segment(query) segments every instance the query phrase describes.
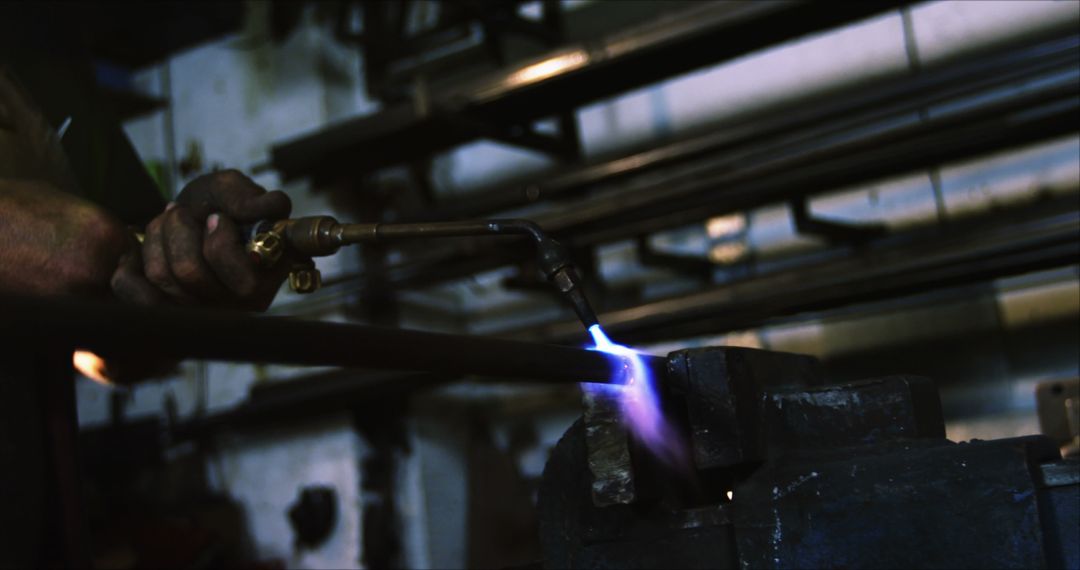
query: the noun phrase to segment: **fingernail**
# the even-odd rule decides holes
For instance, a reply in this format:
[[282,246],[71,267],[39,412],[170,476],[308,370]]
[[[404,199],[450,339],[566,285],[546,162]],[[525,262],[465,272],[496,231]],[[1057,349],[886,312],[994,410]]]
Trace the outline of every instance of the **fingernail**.
[[220,215],[215,213],[208,216],[206,224],[209,232],[212,232],[218,227]]
[[166,212],[172,209],[176,206],[176,202],[171,201],[166,204],[165,209]]

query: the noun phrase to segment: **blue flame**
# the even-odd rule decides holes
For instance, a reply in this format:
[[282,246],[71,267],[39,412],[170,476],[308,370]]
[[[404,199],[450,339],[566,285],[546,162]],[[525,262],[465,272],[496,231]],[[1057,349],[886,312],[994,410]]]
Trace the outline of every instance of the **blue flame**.
[[680,440],[661,412],[655,383],[638,352],[628,347],[614,343],[606,335],[598,323],[588,328],[595,344],[594,349],[624,358],[630,363],[629,375],[624,384],[584,384],[583,389],[593,391],[618,391],[621,396],[623,418],[633,434],[655,454],[668,462],[681,464],[685,462],[686,456]]

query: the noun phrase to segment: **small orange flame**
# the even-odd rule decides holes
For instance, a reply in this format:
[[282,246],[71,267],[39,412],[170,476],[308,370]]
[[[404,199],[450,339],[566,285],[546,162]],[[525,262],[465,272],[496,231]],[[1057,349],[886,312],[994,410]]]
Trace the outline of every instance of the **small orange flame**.
[[83,375],[100,384],[112,387],[113,383],[108,375],[105,361],[97,355],[92,352],[83,350],[76,350],[73,354],[73,366]]

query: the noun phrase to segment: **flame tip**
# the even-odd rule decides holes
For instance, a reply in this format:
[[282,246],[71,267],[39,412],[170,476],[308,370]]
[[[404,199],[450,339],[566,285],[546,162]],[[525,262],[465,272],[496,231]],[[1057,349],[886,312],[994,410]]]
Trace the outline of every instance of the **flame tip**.
[[[619,392],[622,397],[622,413],[631,430],[658,456],[672,463],[679,464],[685,463],[686,453],[674,431],[662,414],[653,381],[638,352],[626,346],[615,343],[608,338],[598,323],[587,327],[594,341],[593,349],[623,358],[629,376],[624,383],[605,386],[623,388]],[[586,385],[586,390],[603,390],[592,385]]]
[[72,357],[73,366],[83,375],[97,383],[107,386],[113,386],[113,383],[109,377],[105,362],[101,357],[91,351],[83,350],[74,350]]

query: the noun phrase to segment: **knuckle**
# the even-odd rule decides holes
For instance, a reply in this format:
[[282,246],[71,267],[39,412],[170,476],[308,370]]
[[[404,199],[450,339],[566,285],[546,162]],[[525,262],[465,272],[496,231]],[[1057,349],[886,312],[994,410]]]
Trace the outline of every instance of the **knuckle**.
[[174,262],[172,266],[172,272],[178,281],[185,284],[199,284],[203,282],[203,272],[200,264],[192,260],[185,259]]
[[285,192],[278,190],[267,193],[274,197],[275,207],[282,211],[281,216],[287,216],[291,213],[292,207],[292,202],[290,197]]
[[128,279],[123,271],[115,271],[110,280],[110,288],[114,291],[120,293],[125,292],[128,288]]
[[242,173],[235,169],[226,169],[211,174],[211,180],[216,184],[227,186],[234,186],[245,185],[251,181]]
[[166,288],[171,286],[172,281],[171,276],[163,264],[155,262],[147,264],[145,271],[147,279],[153,284],[161,288]]
[[185,205],[178,205],[165,214],[166,222],[171,225],[182,225],[189,226],[195,224],[195,220],[193,215]]

